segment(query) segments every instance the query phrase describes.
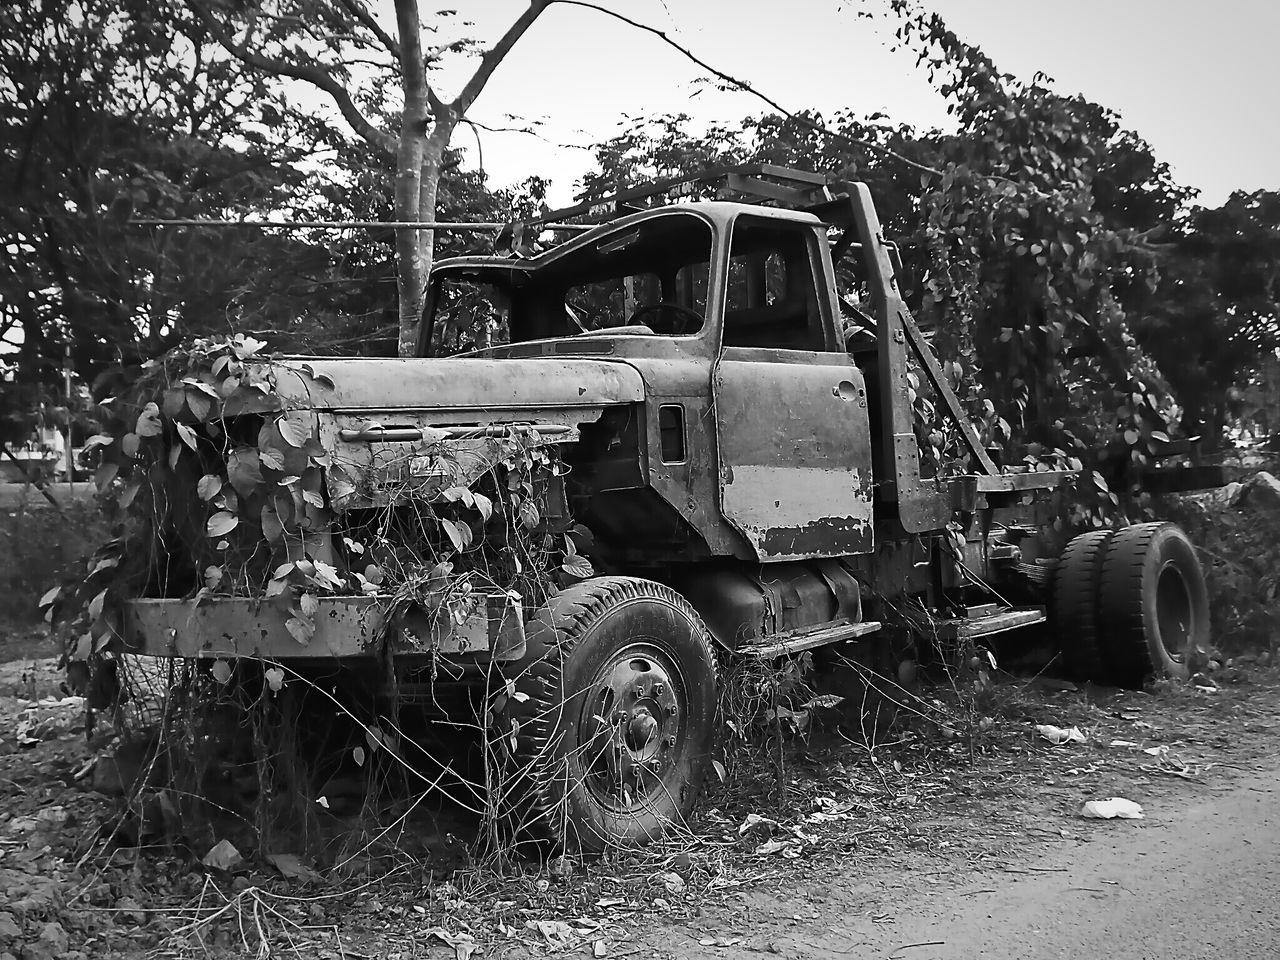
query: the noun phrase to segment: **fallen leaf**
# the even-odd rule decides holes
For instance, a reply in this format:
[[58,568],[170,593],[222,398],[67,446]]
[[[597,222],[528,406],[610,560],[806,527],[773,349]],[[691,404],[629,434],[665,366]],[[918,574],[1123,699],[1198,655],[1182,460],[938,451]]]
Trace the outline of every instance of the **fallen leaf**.
[[242,856],[233,844],[224,839],[219,841],[203,858],[202,863],[214,869],[229,870],[242,862]]
[[307,882],[315,882],[323,879],[319,873],[302,862],[298,855],[285,853],[276,853],[274,854],[267,854],[266,859],[285,877],[291,879],[297,879]]

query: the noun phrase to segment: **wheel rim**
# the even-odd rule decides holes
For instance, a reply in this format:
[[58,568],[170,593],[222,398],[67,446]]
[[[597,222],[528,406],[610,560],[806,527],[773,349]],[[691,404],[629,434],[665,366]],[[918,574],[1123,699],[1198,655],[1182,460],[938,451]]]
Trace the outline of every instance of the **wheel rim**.
[[579,721],[579,739],[585,786],[597,802],[616,812],[625,813],[643,809],[665,790],[663,779],[682,753],[685,732],[686,690],[683,675],[677,663],[667,653],[648,643],[636,642],[617,649],[592,681]]
[[1168,562],[1161,568],[1156,587],[1156,623],[1162,645],[1171,659],[1178,663],[1182,663],[1193,632],[1193,607],[1190,590],[1182,573],[1174,563]]

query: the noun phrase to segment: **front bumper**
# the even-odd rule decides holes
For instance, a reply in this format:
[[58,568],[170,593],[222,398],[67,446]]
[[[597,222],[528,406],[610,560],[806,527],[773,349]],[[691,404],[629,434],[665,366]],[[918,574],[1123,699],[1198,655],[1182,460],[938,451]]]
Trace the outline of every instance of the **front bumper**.
[[385,613],[389,598],[357,596],[319,598],[314,634],[302,644],[285,627],[291,611],[276,605],[247,598],[215,598],[196,603],[191,600],[138,599],[128,604],[124,626],[124,652],[166,658],[222,658],[241,657],[274,660],[367,657],[377,653],[379,640],[385,636],[396,654],[479,656],[494,660],[516,660],[525,653],[525,636],[520,604],[505,593],[487,593],[461,623],[446,610],[433,618],[414,610],[387,625]]

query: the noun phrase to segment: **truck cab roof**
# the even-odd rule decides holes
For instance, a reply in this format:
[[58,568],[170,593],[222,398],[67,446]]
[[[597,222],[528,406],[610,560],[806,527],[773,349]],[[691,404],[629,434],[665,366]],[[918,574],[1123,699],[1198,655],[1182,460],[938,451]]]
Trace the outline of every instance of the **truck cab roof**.
[[530,274],[588,247],[600,245],[612,237],[623,234],[642,223],[671,216],[694,215],[714,229],[727,229],[735,219],[742,215],[821,227],[825,222],[812,213],[736,201],[713,200],[682,203],[638,211],[586,230],[569,240],[529,257],[486,255],[474,255],[440,259],[433,267],[432,272],[512,270],[511,280],[517,274]]

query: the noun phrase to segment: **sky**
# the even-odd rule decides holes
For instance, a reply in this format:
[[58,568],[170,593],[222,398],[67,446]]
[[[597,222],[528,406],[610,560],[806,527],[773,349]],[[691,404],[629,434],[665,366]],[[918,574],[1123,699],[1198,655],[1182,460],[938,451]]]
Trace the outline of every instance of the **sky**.
[[[1064,94],[1080,93],[1119,112],[1123,124],[1148,140],[1179,182],[1201,190],[1198,202],[1217,206],[1234,190],[1280,189],[1280,57],[1274,52],[1280,32],[1280,5],[1266,0],[923,0],[963,38],[981,47],[1003,71],[1026,77],[1043,70]],[[553,4],[535,23],[495,74],[469,115],[486,126],[512,126],[508,114],[539,122],[540,139],[524,134],[478,131],[484,167],[493,186],[506,186],[534,173],[552,180],[552,204],[569,203],[577,180],[591,165],[590,147],[617,132],[625,117],[687,112],[696,124],[737,121],[766,109],[754,98],[697,83],[699,68],[653,38],[591,10]],[[601,4],[667,32],[700,57],[757,87],[790,109],[877,111],[921,129],[948,125],[944,105],[909,52],[891,50],[893,21],[884,0],[601,0]],[[458,16],[438,18],[432,0],[421,0],[424,21],[446,37],[458,36],[466,20],[469,34],[490,47],[523,8],[525,0],[457,0]],[[453,61],[435,74],[436,87],[450,100],[474,67],[474,61]],[[479,163],[475,135],[464,126],[454,136],[472,165]],[[391,0],[377,3],[389,14]]]

